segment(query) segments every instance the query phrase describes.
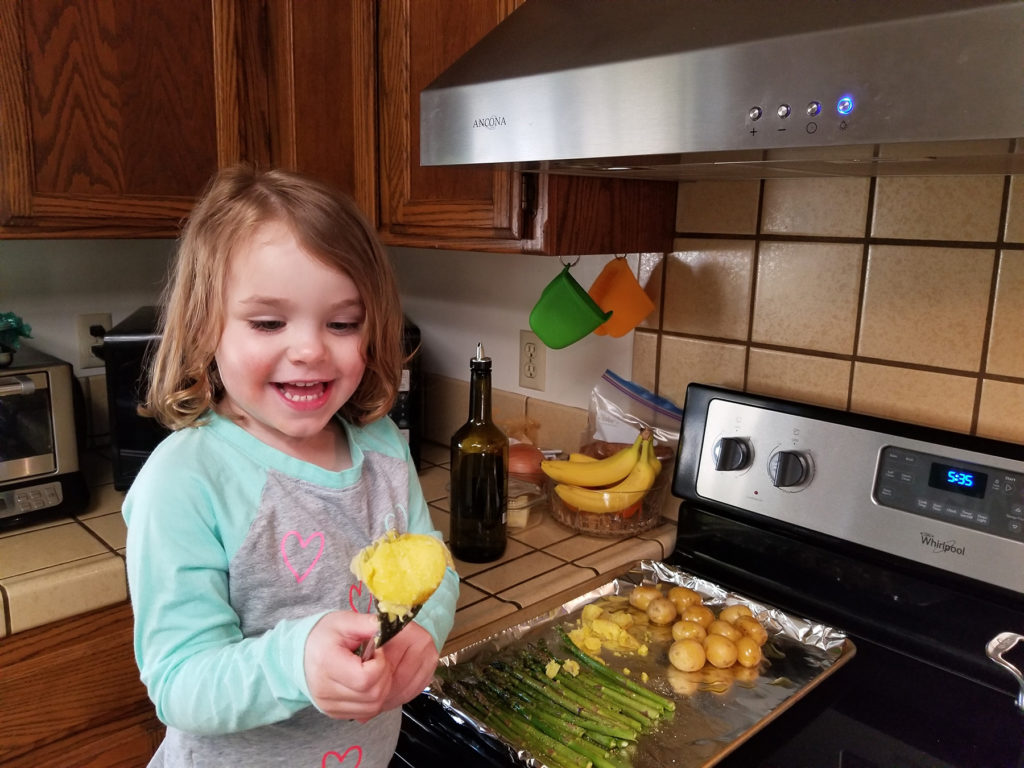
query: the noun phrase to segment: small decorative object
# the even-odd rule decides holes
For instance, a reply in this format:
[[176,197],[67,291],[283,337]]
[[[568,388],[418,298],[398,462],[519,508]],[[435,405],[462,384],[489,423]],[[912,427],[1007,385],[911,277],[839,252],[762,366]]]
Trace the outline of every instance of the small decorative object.
[[12,362],[14,353],[20,348],[20,338],[31,338],[31,327],[18,316],[13,313],[0,313],[0,368],[9,366]]

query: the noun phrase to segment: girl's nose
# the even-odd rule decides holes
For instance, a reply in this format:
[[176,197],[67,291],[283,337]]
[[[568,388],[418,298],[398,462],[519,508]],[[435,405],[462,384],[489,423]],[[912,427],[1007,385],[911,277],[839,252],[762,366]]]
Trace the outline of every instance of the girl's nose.
[[296,329],[288,348],[289,362],[311,364],[319,362],[326,356],[326,346],[319,329]]

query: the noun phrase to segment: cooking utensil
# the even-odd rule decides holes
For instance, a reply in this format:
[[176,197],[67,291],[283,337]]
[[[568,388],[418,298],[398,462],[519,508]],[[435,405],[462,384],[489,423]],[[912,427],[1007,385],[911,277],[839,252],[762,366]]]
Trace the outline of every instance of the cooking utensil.
[[549,348],[558,349],[566,347],[587,336],[610,318],[613,313],[603,311],[570,273],[571,264],[564,264],[561,272],[544,288],[540,297],[529,316],[530,327]]
[[1024,713],[1024,675],[1016,666],[1004,658],[1003,654],[1009,651],[1019,642],[1024,641],[1024,635],[1012,632],[1001,632],[989,641],[986,646],[986,655],[1013,675],[1019,685],[1019,690],[1016,700],[1017,707]]
[[398,634],[417,614],[423,604],[413,606],[410,612],[399,618],[387,612],[381,612],[374,597],[374,603],[377,613],[379,628],[372,640],[365,645],[360,653],[362,660],[367,661],[373,657],[376,649]]
[[593,332],[598,335],[607,335],[617,338],[622,337],[634,328],[653,311],[654,305],[635,275],[626,258],[617,256],[605,266],[592,285],[588,292],[592,299],[604,310],[612,312],[612,316]]

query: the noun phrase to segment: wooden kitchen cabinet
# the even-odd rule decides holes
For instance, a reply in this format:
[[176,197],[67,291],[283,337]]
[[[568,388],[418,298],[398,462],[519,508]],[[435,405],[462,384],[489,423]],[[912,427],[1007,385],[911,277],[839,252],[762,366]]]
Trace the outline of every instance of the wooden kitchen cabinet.
[[378,34],[381,237],[388,245],[552,254],[580,254],[671,250],[677,186],[673,183],[525,174],[500,169],[422,167],[419,163],[419,93],[432,80],[516,8],[523,0],[386,0],[379,5]]
[[0,765],[11,768],[65,765],[80,768],[140,768],[146,765],[162,739],[164,728],[156,717],[138,673],[132,646],[132,613],[129,603],[120,604],[0,639]]
[[216,169],[239,160],[311,171],[351,193],[372,220],[376,213],[374,118],[374,5],[364,0],[180,0],[150,3],[131,0],[0,0],[0,237],[123,236],[177,236],[181,222]]

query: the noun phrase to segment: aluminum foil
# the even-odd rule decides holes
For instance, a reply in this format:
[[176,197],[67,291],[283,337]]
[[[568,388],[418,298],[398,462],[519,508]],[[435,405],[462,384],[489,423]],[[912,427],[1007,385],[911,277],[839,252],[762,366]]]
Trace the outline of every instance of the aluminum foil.
[[[544,638],[554,650],[561,645],[554,627],[574,628],[584,606],[609,595],[627,595],[639,584],[675,584],[696,590],[716,613],[727,604],[745,603],[770,633],[764,649],[765,659],[756,677],[726,670],[715,673],[680,673],[668,664],[667,643],[652,645],[648,656],[620,656],[605,652],[602,657],[616,669],[628,668],[634,680],[647,672],[647,686],[676,702],[675,718],[657,731],[640,737],[633,761],[634,768],[713,766],[848,660],[856,650],[843,631],[787,613],[739,595],[663,562],[644,560],[620,576],[561,605],[546,614],[508,628],[485,639],[443,657],[439,662],[447,668],[470,663],[484,664],[505,651]],[[424,693],[443,708],[456,725],[503,745],[511,757],[530,767],[545,764],[517,745],[506,741],[461,709],[446,694],[443,681],[439,675]]]

